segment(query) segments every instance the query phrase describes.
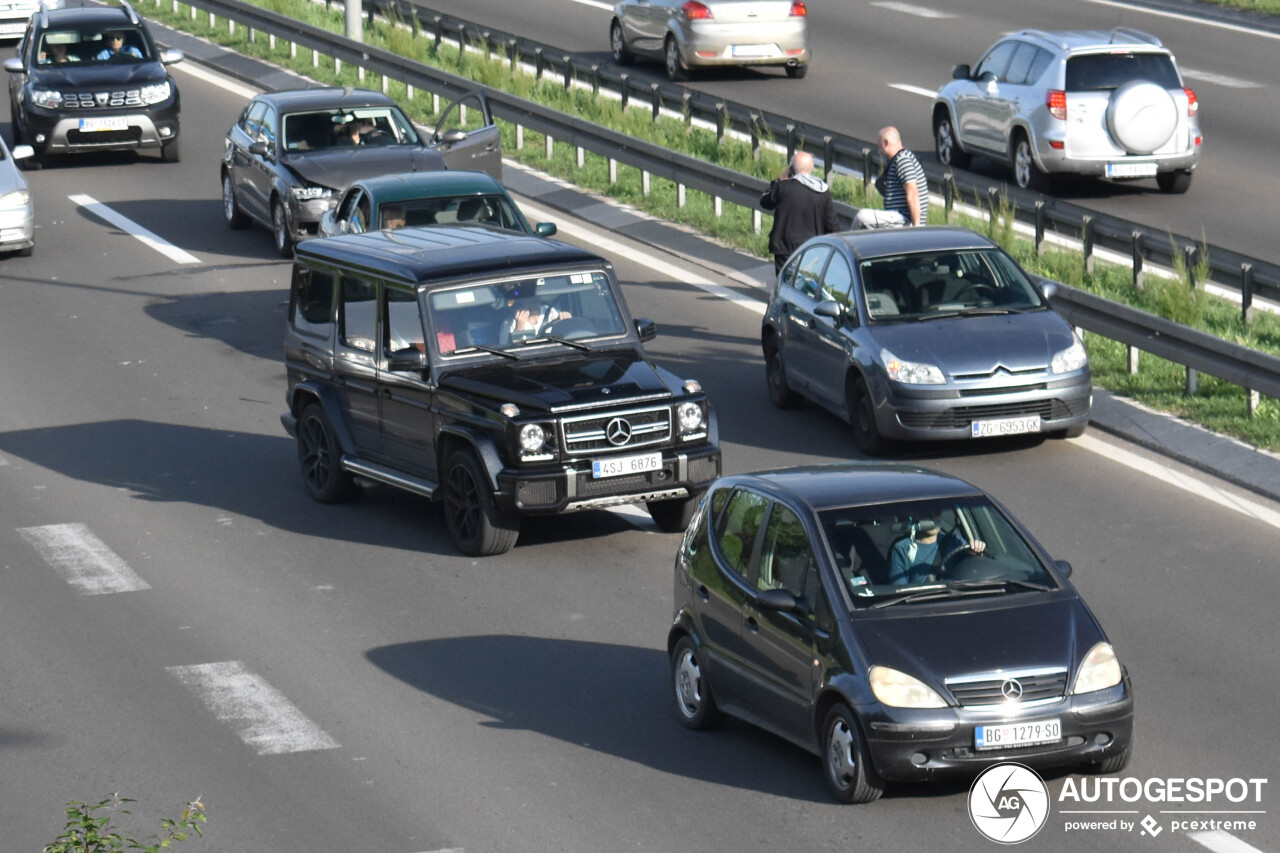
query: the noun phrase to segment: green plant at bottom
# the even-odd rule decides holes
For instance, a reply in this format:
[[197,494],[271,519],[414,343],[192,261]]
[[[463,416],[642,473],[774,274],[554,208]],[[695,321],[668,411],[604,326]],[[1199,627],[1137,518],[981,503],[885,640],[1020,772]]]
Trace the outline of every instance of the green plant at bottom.
[[202,826],[206,821],[203,804],[198,797],[186,805],[177,820],[161,819],[163,836],[151,835],[146,843],[118,834],[111,823],[117,814],[128,815],[132,813],[122,805],[136,801],[113,793],[110,797],[94,805],[74,801],[68,804],[66,814],[68,819],[63,832],[53,843],[43,848],[44,853],[122,853],[126,851],[144,851],[154,853],[169,848],[174,841],[186,841],[190,832],[203,837]]

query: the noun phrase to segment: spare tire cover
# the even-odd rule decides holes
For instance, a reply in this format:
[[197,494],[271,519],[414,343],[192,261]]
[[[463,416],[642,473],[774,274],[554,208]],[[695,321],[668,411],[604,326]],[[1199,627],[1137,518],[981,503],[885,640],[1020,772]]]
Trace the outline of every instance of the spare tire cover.
[[1170,140],[1177,126],[1177,106],[1169,92],[1151,81],[1135,80],[1124,84],[1113,91],[1106,113],[1108,128],[1114,141],[1131,154],[1151,154]]

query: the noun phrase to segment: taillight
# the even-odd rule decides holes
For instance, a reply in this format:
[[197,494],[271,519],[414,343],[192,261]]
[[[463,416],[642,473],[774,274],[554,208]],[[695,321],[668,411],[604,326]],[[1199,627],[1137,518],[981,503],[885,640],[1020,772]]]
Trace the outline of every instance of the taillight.
[[1195,117],[1198,112],[1198,100],[1194,91],[1189,88],[1184,88],[1184,91],[1188,99],[1188,117]]
[[681,7],[687,19],[693,20],[698,19],[712,19],[713,17],[710,9],[703,4],[694,0],[688,0]]
[[807,8],[805,4],[802,0],[794,0],[791,6],[790,16],[795,17],[803,17],[807,16]]
[[1067,100],[1065,91],[1057,90],[1049,90],[1046,95],[1046,104],[1052,116],[1057,119],[1062,120],[1066,120],[1067,114]]

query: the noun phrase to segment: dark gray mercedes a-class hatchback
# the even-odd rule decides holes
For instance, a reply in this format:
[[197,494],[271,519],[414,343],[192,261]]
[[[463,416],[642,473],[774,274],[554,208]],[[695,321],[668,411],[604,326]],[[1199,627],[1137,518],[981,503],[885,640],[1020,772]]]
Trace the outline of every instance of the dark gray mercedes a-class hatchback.
[[978,772],[995,762],[1012,761],[1036,768],[1073,767],[1111,774],[1125,768],[1131,755],[1134,705],[1129,677],[1096,619],[1067,579],[1072,567],[1054,559],[994,498],[967,482],[925,469],[903,465],[856,463],[796,468],[724,477],[714,483],[695,512],[675,560],[673,620],[668,635],[671,687],[679,719],[689,728],[705,729],[726,713],[759,726],[819,755],[831,793],[843,803],[863,803],[877,800],[890,780],[917,781]]

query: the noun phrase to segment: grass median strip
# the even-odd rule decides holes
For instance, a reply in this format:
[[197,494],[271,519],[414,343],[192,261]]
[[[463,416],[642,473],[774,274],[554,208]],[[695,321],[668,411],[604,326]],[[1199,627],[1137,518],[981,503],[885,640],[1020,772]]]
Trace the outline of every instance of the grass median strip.
[[[624,111],[619,101],[546,77],[540,80],[478,51],[461,51],[445,40],[437,48],[433,39],[407,27],[378,19],[363,26],[366,43],[528,99],[596,124],[765,180],[775,177],[784,167],[784,155],[764,145],[755,153],[747,143],[666,115],[654,121],[648,103]],[[1101,264],[1087,274],[1079,252],[1049,251],[1037,255],[1030,241],[1015,236],[1011,210],[1005,208],[987,222],[953,214],[949,221],[988,234],[1033,272],[1274,355],[1280,355],[1280,318],[1259,311],[1251,326],[1241,322],[1239,306],[1192,288],[1185,270],[1174,280],[1149,276],[1142,292],[1133,287],[1130,270]],[[567,143],[548,146],[543,135],[525,130],[518,148],[516,127],[500,121],[504,155],[582,187],[600,192],[652,215],[695,228],[723,242],[767,259],[768,215],[757,233],[752,211],[732,204],[718,205],[712,197],[692,190],[685,193],[683,206],[675,183],[654,177],[645,182],[639,170],[619,164],[612,174],[606,157],[579,151]],[[1086,332],[1096,385],[1265,449],[1280,450],[1280,401],[1263,398],[1249,418],[1245,389],[1209,376],[1201,377],[1196,395],[1185,394],[1186,371],[1181,365],[1143,353],[1137,373],[1130,373],[1126,346]],[[157,21],[235,50],[280,65],[327,84],[379,88],[385,81],[348,65],[336,70],[334,61],[301,47],[294,53],[285,39],[270,39],[180,3],[160,2],[139,7]],[[269,0],[255,5],[338,34],[346,32],[341,5],[332,8],[306,0]],[[430,125],[436,118],[432,95],[389,79],[384,87],[416,121]],[[879,206],[879,198],[865,198],[861,182],[839,174],[833,176],[833,195],[855,206]],[[932,205],[930,223],[944,222],[942,205]]]

